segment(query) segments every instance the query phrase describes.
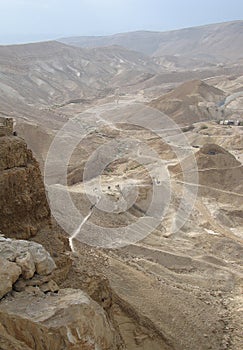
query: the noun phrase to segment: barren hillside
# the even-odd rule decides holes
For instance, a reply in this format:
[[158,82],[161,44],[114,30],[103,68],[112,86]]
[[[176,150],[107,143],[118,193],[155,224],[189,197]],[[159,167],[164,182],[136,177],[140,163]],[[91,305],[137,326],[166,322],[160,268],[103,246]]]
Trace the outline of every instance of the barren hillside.
[[47,121],[50,118],[51,110],[61,106],[78,103],[89,104],[98,99],[103,98],[109,94],[114,94],[117,88],[135,84],[140,81],[146,80],[160,71],[160,67],[151,59],[142,54],[118,47],[114,47],[95,49],[84,49],[72,47],[56,42],[41,43],[0,47],[0,68],[1,78],[0,87],[1,95],[0,99],[1,103],[1,113],[11,113],[14,115],[20,114],[20,110],[24,114],[31,115],[31,113],[38,115],[43,114],[43,118]]
[[199,80],[195,80],[186,82],[167,94],[155,100],[151,101],[150,106],[158,109],[172,118],[180,125],[188,125],[195,122],[211,119],[217,117],[217,107],[220,101],[224,100],[224,92]]
[[[243,274],[242,268],[243,238],[243,127],[239,125],[222,125],[217,120],[224,118],[242,121],[243,99],[242,21],[238,21],[161,33],[140,32],[119,34],[109,37],[71,38],[50,42],[0,47],[0,117],[0,184],[0,228],[7,238],[0,236],[0,348],[4,350],[56,349],[149,350],[242,350]],[[39,160],[39,167],[29,148]]]
[[82,47],[96,47],[114,45],[118,45],[150,55],[157,56],[175,55],[177,57],[188,57],[214,63],[227,62],[229,59],[235,61],[243,56],[241,48],[241,44],[243,39],[243,21],[236,21],[209,25],[165,32],[150,32],[142,31],[118,34],[105,37],[74,37],[61,39],[60,41],[71,45]]

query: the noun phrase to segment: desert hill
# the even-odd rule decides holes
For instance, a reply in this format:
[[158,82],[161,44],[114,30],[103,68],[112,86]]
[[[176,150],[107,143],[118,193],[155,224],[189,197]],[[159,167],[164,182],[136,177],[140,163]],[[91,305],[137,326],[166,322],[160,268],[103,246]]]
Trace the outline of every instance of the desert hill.
[[172,91],[150,102],[150,106],[158,109],[167,115],[173,118],[178,124],[183,125],[187,125],[199,121],[207,120],[211,118],[216,111],[216,105],[222,100],[224,100],[224,92],[221,90],[209,85],[202,81],[198,80],[192,80],[184,83]]
[[[25,114],[31,115],[30,111],[34,108],[41,109],[44,115],[50,113],[50,107],[55,107],[71,103],[89,103],[96,99],[104,97],[108,94],[112,94],[117,88],[135,83],[140,80],[145,80],[160,71],[160,67],[151,58],[147,57],[143,54],[115,46],[114,47],[95,49],[85,49],[72,47],[56,42],[46,42],[42,43],[8,46],[0,46],[0,71],[1,75],[0,92],[1,113],[7,113],[18,114],[21,110]],[[33,115],[38,113],[32,111]]]
[[[222,147],[216,144],[210,143],[205,143],[199,150],[195,155],[196,162],[197,162],[199,178],[199,184],[207,186],[210,188],[217,188],[222,190],[229,191],[237,192],[241,193],[243,188],[243,167],[240,161],[237,160],[235,156]],[[180,176],[181,174],[181,170],[180,166],[176,165],[176,166],[170,168],[176,173]],[[186,167],[186,172],[190,172],[191,165],[189,161]]]
[[[161,33],[157,32],[147,32],[125,33],[103,38],[84,38],[80,45],[72,46],[69,39],[59,42],[55,41],[21,45],[0,46],[0,72],[1,76],[0,91],[1,114],[20,118],[26,122],[36,122],[52,129],[58,128],[74,113],[80,112],[99,101],[113,100],[118,87],[121,96],[128,96],[132,99],[134,94],[142,93],[145,98],[150,100],[160,96],[180,84],[189,80],[210,79],[212,85],[216,85],[221,78],[225,81],[233,76],[239,78],[243,73],[241,54],[239,47],[242,35],[242,21],[231,22]],[[223,89],[228,87],[222,82],[219,87]],[[168,110],[175,108],[172,103]]]
[[200,184],[205,185],[212,187],[221,189],[227,191],[231,191],[235,192],[242,193],[243,189],[243,166],[231,153],[227,151],[223,148],[217,145],[213,144],[205,144],[197,154],[196,158],[199,170],[199,176]]

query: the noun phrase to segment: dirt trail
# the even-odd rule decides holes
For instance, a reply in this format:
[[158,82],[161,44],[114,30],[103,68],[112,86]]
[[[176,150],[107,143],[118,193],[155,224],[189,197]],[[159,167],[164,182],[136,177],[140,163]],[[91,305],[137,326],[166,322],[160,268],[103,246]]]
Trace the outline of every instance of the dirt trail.
[[228,194],[237,196],[242,197],[243,197],[243,194],[238,193],[230,191],[228,191],[220,189],[213,187],[208,186],[199,184],[191,183],[184,182],[179,180],[174,180],[178,183],[179,183],[191,186],[197,187],[201,187],[216,191]]
[[240,165],[233,167],[226,167],[222,168],[214,167],[201,169],[191,170],[186,170],[182,172],[178,172],[177,174],[172,177],[175,177],[179,175],[179,174],[186,173],[199,172],[197,173],[204,172],[214,170],[219,170],[217,171],[224,170],[230,170],[239,168],[243,167],[243,166],[241,163]]

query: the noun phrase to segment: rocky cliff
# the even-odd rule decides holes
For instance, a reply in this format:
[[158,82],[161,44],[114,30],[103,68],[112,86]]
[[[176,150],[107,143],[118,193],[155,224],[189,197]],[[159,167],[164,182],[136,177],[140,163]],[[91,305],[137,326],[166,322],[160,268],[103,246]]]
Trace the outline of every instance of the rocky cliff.
[[0,139],[0,209],[1,215],[0,230],[5,236],[9,237],[22,238],[26,239],[36,234],[39,229],[49,225],[50,221],[50,212],[46,197],[39,166],[37,162],[28,148],[24,140],[15,136],[2,136]]
[[112,302],[112,293],[108,281],[97,274],[88,276],[83,267],[77,272],[72,265],[72,258],[67,241],[60,228],[54,223],[50,225],[51,217],[39,166],[23,139],[14,136],[10,133],[3,132],[0,138],[0,211],[1,215],[0,228],[1,232],[0,237],[0,350],[28,350],[32,349],[41,350],[73,350],[77,349],[90,350],[98,349],[107,350],[120,350],[125,349],[118,327],[115,322],[111,310]]

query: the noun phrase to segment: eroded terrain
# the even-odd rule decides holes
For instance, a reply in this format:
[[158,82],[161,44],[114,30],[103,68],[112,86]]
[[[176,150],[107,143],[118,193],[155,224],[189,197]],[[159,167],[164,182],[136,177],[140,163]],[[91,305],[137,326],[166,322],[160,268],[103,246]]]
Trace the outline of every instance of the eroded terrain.
[[[38,273],[32,258],[25,252],[13,251],[14,243],[1,237],[0,244],[13,246],[1,251],[2,265],[9,267],[10,283],[2,284],[0,308],[0,349],[7,349],[93,349],[98,346],[102,349],[155,350],[241,350],[243,346],[242,331],[243,307],[242,289],[243,193],[243,125],[221,125],[220,121],[242,121],[242,76],[243,68],[240,47],[242,26],[240,22],[199,29],[193,51],[183,54],[186,31],[164,34],[143,32],[129,35],[92,40],[83,48],[83,38],[62,40],[65,44],[54,42],[6,47],[0,47],[1,97],[1,115],[14,118],[14,129],[18,135],[0,136],[0,206],[2,210],[1,231],[7,237],[29,240],[25,247],[33,241],[43,245],[56,267],[46,274]],[[182,44],[176,50],[183,52],[179,56],[171,45],[164,47],[162,41],[154,45],[152,38],[165,38],[169,35]],[[219,39],[216,46],[210,35],[216,31]],[[28,149],[23,137],[39,162],[40,167]],[[87,318],[77,317],[82,311]]]

